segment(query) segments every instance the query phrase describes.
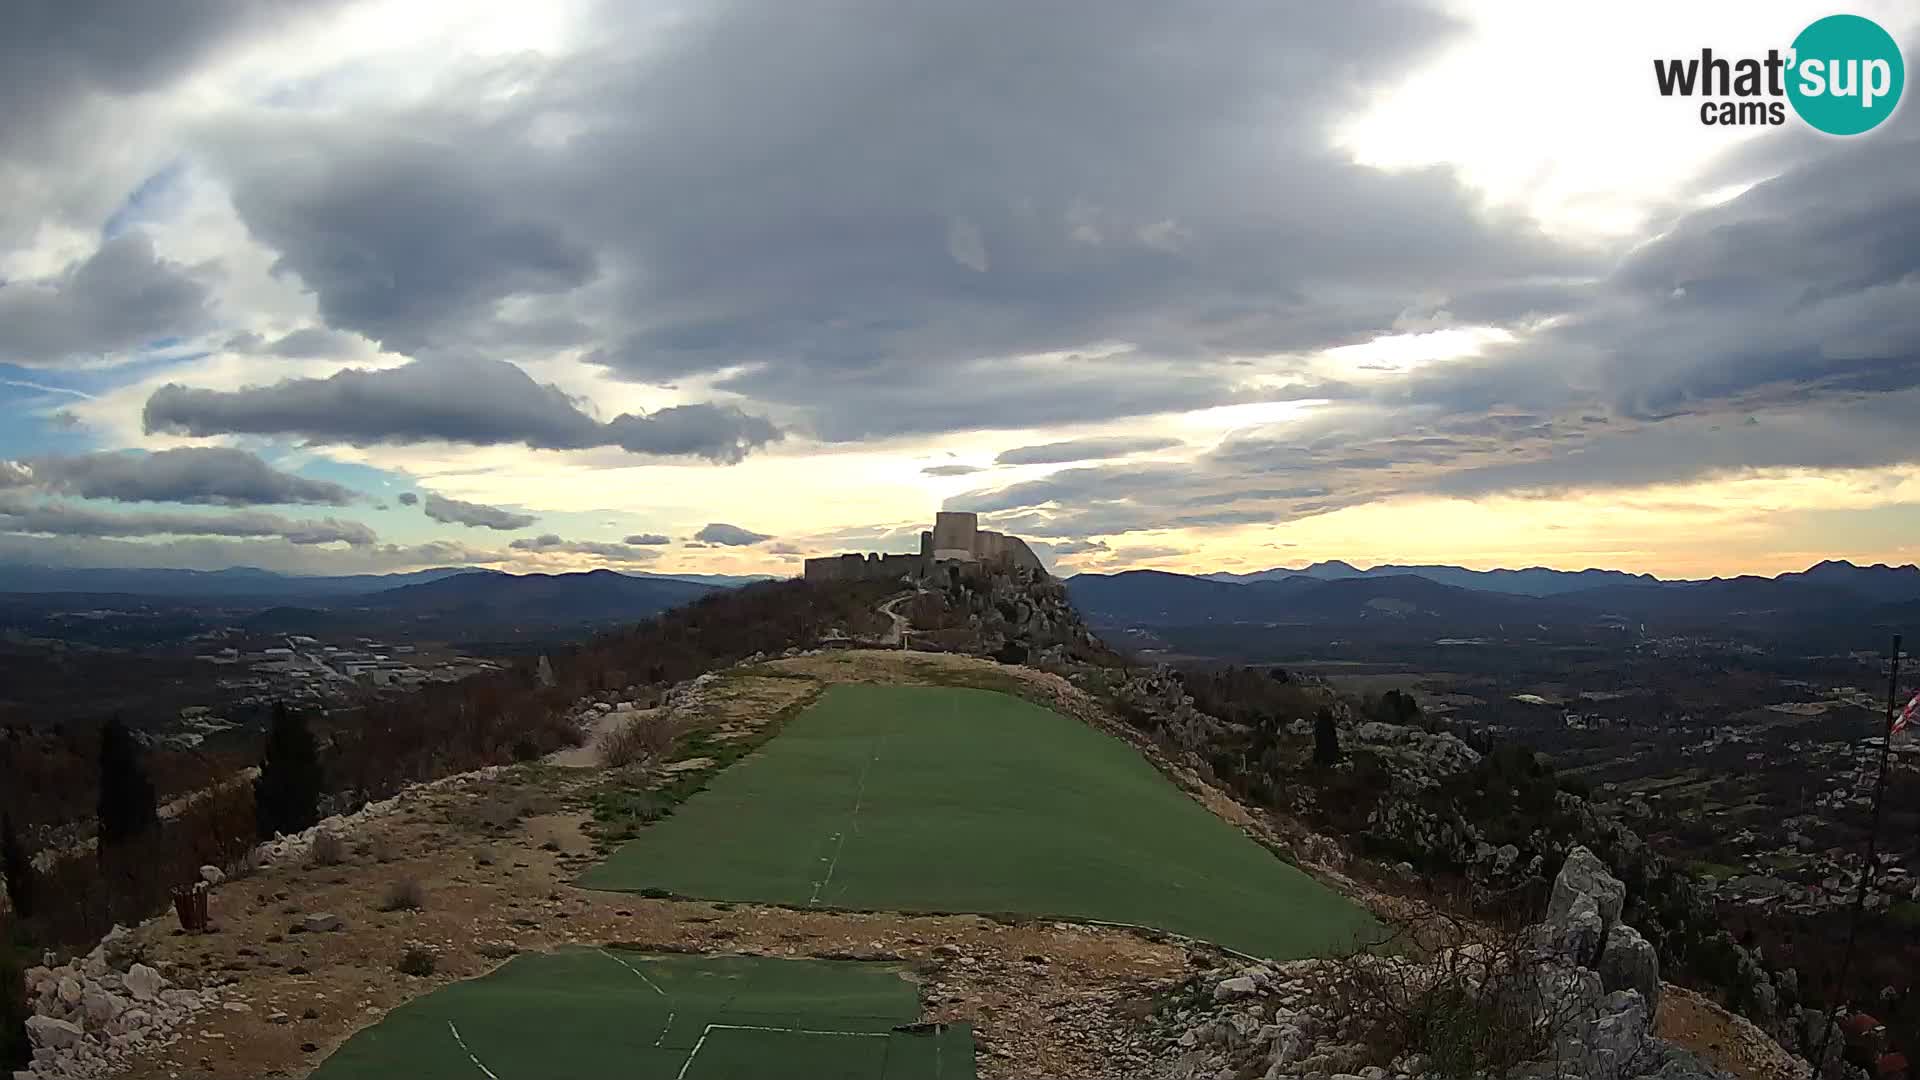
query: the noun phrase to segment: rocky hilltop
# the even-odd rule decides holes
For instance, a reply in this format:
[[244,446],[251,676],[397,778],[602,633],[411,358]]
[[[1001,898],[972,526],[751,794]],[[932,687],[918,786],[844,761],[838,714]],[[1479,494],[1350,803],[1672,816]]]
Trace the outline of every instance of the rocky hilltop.
[[[1088,630],[1057,580],[1014,565],[885,596],[871,624],[907,624],[885,648],[815,648],[817,638],[721,663],[671,684],[624,683],[580,695],[565,718],[593,748],[418,784],[208,871],[215,934],[180,934],[170,915],[115,933],[87,954],[30,971],[34,1078],[303,1075],[355,1031],[434,986],[483,974],[517,953],[617,940],[669,951],[899,960],[915,966],[928,1016],[974,1024],[982,1077],[1375,1080],[1480,1076],[1780,1080],[1812,1072],[1761,1028],[1792,1044],[1824,1027],[1824,1014],[1801,1007],[1795,980],[1718,935],[1709,907],[1625,825],[1602,818],[1533,757],[1479,744],[1378,702],[1347,701],[1311,681],[1271,672],[1184,673],[1131,663]],[[1393,936],[1372,952],[1279,964],[1152,932],[1054,922],[806,911],[574,890],[573,876],[831,685],[842,682],[967,684],[1021,695],[1122,738],[1208,810],[1373,911]],[[639,723],[675,734],[633,763],[613,764],[610,736]],[[1663,978],[1696,985],[1754,1018],[1751,1024]],[[1338,761],[1314,760],[1323,727],[1334,732]],[[1848,1075],[1834,1052],[1824,1074]]]

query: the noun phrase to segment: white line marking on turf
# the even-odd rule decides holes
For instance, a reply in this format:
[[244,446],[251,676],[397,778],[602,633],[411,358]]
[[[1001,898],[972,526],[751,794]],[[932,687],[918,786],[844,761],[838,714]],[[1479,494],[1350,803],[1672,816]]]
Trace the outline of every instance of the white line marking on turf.
[[809,902],[810,906],[817,904],[823,891],[830,883],[837,869],[837,865],[843,850],[847,832],[857,831],[857,820],[864,798],[864,792],[872,764],[877,761],[884,736],[877,737],[872,755],[864,765],[848,827],[836,836],[836,847],[826,876],[816,884]]
[[641,970],[632,966],[614,954],[605,949],[598,949],[600,953],[624,967],[638,977],[657,993],[664,997],[669,996]]
[[496,1074],[477,1058],[464,1041],[453,1022],[449,1020],[447,1025],[455,1041],[467,1055],[476,1068],[491,1080],[499,1080]]
[[726,1030],[772,1032],[776,1033],[847,1037],[890,1038],[893,1033],[832,1031],[825,1030],[748,1025],[710,1024],[705,1027],[676,1076],[676,1080],[684,1080],[695,1058],[712,1032]]
[[893,1032],[857,1032],[747,1025],[713,1024],[707,1026],[708,1031],[721,1030],[756,1031],[825,1036],[888,1038],[892,1037]]
[[600,953],[624,967],[637,976],[656,992],[669,1001],[670,1009],[667,1019],[653,1045],[657,1047],[662,1045],[666,1036],[670,1031],[678,1012],[671,1007],[672,998],[642,971],[605,949],[598,949]]

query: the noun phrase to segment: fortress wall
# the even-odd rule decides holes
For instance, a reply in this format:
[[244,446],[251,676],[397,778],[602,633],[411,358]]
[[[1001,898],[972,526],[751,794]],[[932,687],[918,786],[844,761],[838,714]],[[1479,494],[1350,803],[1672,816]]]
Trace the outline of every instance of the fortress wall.
[[849,553],[844,555],[807,559],[804,564],[804,579],[810,581],[886,580],[920,572],[925,563],[921,556],[914,554],[867,554]]
[[853,553],[805,560],[804,579],[812,581],[858,580],[895,580],[908,575],[920,576],[930,572],[935,563],[1000,564],[1044,572],[1044,567],[1028,545],[1018,537],[978,528],[978,514],[963,512],[939,512],[932,530],[920,532],[920,552],[912,554]]

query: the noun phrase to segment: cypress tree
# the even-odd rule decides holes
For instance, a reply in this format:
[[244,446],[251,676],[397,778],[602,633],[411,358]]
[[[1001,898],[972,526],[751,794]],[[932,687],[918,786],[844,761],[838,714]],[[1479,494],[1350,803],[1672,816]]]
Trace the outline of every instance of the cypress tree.
[[255,805],[260,836],[267,840],[276,835],[297,833],[318,823],[323,777],[316,742],[303,717],[287,708],[283,703],[276,703],[267,737],[260,775],[255,781]]
[[1338,762],[1341,756],[1334,714],[1331,709],[1323,706],[1316,712],[1314,720],[1314,759],[1317,764],[1328,767]]
[[18,918],[24,919],[33,916],[34,898],[34,871],[30,859],[21,843],[10,816],[0,817],[0,870],[6,877],[6,891],[12,910]]
[[14,942],[4,935],[0,935],[0,1070],[24,1070],[31,1061],[32,1050],[25,1024],[31,1014],[24,979],[24,966],[16,951]]
[[107,723],[102,732],[99,761],[98,824],[100,851],[123,842],[158,826],[156,791],[144,767],[142,747],[117,715]]

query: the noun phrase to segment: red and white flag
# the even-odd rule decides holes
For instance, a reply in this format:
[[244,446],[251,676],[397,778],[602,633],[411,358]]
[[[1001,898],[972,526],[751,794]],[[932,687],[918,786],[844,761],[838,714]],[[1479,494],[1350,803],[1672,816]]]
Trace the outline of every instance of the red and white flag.
[[1892,723],[1891,731],[1896,734],[1908,728],[1914,723],[1916,715],[1920,715],[1920,692],[1916,692]]

